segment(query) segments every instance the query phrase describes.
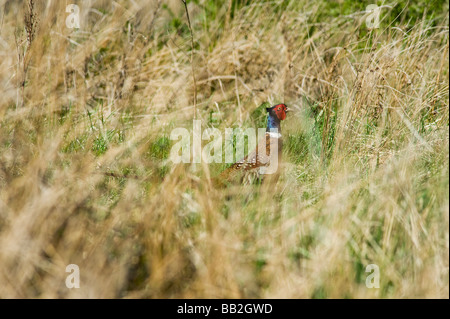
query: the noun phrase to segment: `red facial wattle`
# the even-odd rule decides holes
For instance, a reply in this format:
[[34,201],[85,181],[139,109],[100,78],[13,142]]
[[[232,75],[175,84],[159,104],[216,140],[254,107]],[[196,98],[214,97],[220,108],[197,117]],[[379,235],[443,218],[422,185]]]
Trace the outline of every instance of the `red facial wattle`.
[[286,116],[286,106],[284,105],[279,105],[275,106],[275,112],[279,120],[285,120]]
[[285,114],[284,110],[280,110],[282,111],[277,112],[277,117],[281,120],[285,120],[286,116],[286,112]]

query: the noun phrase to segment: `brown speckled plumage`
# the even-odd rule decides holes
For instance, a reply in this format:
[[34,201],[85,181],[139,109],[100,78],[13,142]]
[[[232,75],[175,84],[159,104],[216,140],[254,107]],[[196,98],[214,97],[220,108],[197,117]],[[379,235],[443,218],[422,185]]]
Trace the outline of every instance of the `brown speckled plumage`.
[[[288,109],[283,103],[267,109],[269,113],[267,130],[265,136],[260,140],[256,149],[243,158],[232,165],[220,174],[219,178],[223,181],[229,181],[238,179],[241,183],[250,183],[262,177],[261,170],[269,166],[274,159],[274,155],[278,157],[278,166],[281,162],[282,146],[282,138],[280,133],[281,129],[280,125],[280,121],[285,119]],[[259,153],[259,147],[257,147],[263,143],[265,143],[265,155]],[[273,124],[278,131],[278,133],[270,133],[269,130],[274,128]],[[281,111],[280,114],[276,113],[276,110]]]

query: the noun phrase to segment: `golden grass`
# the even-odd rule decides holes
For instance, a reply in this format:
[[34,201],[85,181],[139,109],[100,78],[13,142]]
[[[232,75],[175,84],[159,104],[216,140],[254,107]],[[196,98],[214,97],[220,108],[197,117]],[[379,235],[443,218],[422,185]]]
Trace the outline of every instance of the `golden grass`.
[[[449,251],[448,18],[421,20],[413,26],[389,25],[364,33],[365,14],[328,16],[323,14],[327,1],[273,1],[234,6],[230,0],[212,8],[208,0],[188,3],[195,43],[193,64],[197,83],[196,117],[206,126],[225,127],[253,125],[252,112],[263,102],[284,102],[297,112],[290,113],[283,127],[285,146],[281,177],[277,184],[235,186],[219,189],[211,186],[210,177],[218,174],[224,165],[172,165],[166,156],[171,143],[166,139],[173,127],[191,127],[194,115],[191,44],[182,1],[41,1],[36,3],[37,30],[30,46],[24,27],[25,6],[12,1],[0,1],[0,173],[0,298],[449,298]],[[65,6],[75,2],[81,7],[81,29],[77,31],[65,27]],[[380,289],[370,289],[365,286],[365,266],[376,263],[380,268]],[[78,264],[81,276],[81,289],[68,289],[65,285],[67,264]]]

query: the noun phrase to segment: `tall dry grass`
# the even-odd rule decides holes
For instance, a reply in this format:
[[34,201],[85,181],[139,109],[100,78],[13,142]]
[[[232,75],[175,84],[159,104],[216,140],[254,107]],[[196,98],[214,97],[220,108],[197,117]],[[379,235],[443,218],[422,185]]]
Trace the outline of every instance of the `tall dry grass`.
[[[449,298],[449,196],[448,1],[438,5],[444,14],[431,17],[425,14],[412,23],[400,1],[383,10],[381,28],[369,31],[365,25],[366,13],[356,10],[349,14],[342,5],[325,1],[190,1],[188,5],[193,31],[194,53],[182,1],[85,1],[35,1],[34,12],[37,18],[32,42],[29,38],[29,1],[0,1],[0,239],[0,298],[245,298]],[[277,184],[234,186],[217,190],[210,181],[225,165],[173,165],[168,159],[171,143],[168,137],[173,127],[191,127],[194,114],[207,127],[247,127],[265,123],[258,106],[265,102],[286,102],[294,111],[283,124],[284,148],[281,176]],[[81,8],[80,30],[66,28],[66,4],[77,3]],[[66,266],[74,263],[80,267],[81,289],[66,289]],[[367,289],[365,267],[371,263],[380,267],[380,288]],[[192,68],[195,72],[197,103],[194,109]]]

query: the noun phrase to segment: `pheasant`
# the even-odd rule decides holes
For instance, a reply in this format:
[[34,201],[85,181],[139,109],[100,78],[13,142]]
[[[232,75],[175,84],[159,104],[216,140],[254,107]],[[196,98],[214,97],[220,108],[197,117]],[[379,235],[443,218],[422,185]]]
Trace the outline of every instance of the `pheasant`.
[[[256,179],[261,179],[261,174],[272,174],[277,172],[278,165],[281,161],[282,148],[281,125],[281,121],[286,119],[286,114],[289,110],[285,104],[279,104],[266,109],[268,116],[266,131],[265,135],[259,142],[255,150],[250,153],[242,159],[232,165],[220,174],[219,177],[222,181],[228,181],[240,178],[240,182],[245,183],[249,182],[250,183]],[[271,163],[275,164],[275,172],[267,172],[268,168],[273,169]],[[266,154],[261,154],[264,150],[266,151]],[[273,162],[275,159],[276,163]]]

